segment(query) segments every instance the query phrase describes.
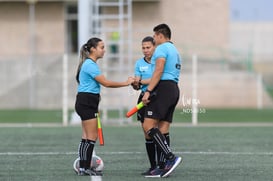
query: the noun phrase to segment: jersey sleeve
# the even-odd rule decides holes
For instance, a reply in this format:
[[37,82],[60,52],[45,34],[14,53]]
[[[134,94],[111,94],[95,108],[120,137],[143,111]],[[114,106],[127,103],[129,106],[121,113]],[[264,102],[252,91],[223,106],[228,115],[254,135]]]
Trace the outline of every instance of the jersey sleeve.
[[138,60],[135,64],[135,69],[134,73],[136,77],[140,77],[141,75],[141,73],[139,69],[139,64]]
[[159,45],[156,49],[154,53],[154,58],[155,60],[159,58],[165,58],[166,60],[167,56],[167,48],[161,45]]
[[91,64],[91,66],[90,67],[92,71],[90,71],[91,76],[94,78],[100,75],[101,75],[101,71],[98,65],[96,64]]

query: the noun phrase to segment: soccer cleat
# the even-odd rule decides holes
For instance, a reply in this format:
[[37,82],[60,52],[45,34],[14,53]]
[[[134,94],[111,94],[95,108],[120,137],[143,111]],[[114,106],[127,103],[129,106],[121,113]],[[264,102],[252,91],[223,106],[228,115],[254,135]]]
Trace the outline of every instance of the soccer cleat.
[[103,176],[103,172],[101,171],[95,171],[96,175],[94,176]]
[[182,161],[182,158],[180,157],[176,157],[172,160],[167,160],[166,163],[164,170],[164,172],[161,176],[161,177],[165,177],[169,176]]
[[79,176],[86,176],[90,174],[86,174],[85,170],[79,170],[78,173]]
[[84,171],[86,175],[95,176],[102,176],[103,175],[102,171],[96,171],[92,169],[87,169]]
[[156,168],[155,169],[151,171],[146,175],[144,176],[147,178],[157,178],[161,177],[164,172],[162,169]]
[[79,176],[102,176],[103,175],[102,171],[97,171],[90,169],[86,169],[84,170],[79,170],[78,173]]
[[141,175],[146,176],[144,175],[149,175],[151,171],[155,169],[156,168],[149,168],[149,169],[141,173]]

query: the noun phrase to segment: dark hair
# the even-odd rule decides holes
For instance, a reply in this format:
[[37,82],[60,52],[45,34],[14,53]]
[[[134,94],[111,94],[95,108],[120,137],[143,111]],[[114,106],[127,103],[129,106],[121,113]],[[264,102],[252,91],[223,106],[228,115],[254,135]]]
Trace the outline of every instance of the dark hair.
[[156,26],[155,26],[153,30],[155,33],[159,33],[163,34],[163,36],[169,39],[171,39],[171,31],[168,25],[166,24],[160,24]]
[[95,38],[91,38],[83,45],[82,46],[80,50],[80,56],[79,63],[76,75],[76,79],[79,84],[79,75],[81,67],[85,59],[88,58],[90,53],[91,53],[91,49],[92,47],[95,48],[97,47],[98,43],[102,41],[101,39],[94,37]]
[[153,37],[149,36],[148,36],[144,38],[143,37],[142,43],[147,42],[151,42],[154,46],[155,44],[155,42]]

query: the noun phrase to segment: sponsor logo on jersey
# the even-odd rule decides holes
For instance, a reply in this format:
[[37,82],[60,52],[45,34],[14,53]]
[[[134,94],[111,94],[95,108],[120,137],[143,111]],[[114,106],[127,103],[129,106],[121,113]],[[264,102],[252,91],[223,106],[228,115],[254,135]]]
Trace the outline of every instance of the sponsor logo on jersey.
[[149,70],[149,67],[147,66],[143,66],[139,67],[139,69],[141,72],[145,72]]

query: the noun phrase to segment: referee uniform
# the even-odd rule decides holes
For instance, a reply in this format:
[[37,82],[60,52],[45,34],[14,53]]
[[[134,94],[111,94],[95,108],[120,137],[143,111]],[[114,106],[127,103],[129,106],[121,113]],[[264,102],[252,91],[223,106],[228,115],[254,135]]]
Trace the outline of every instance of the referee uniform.
[[[152,70],[151,63],[148,62],[144,59],[146,58],[142,58],[138,60],[137,60],[135,64],[135,76],[138,77],[139,77],[144,80],[147,79],[151,78],[152,74]],[[141,122],[142,124],[144,121],[144,119],[145,107],[141,109],[137,112],[137,120]],[[145,85],[141,85],[140,90],[141,88],[141,92],[138,99],[137,103],[141,102],[143,96],[145,91],[146,91],[148,85],[147,84]]]
[[100,99],[100,85],[95,79],[95,77],[101,75],[101,72],[99,66],[92,60],[88,58],[89,59],[86,59],[82,65],[80,75],[79,73],[79,78],[78,93],[76,98],[75,109],[76,111],[83,121],[86,120],[96,118],[98,111],[98,107]]
[[[95,79],[95,77],[101,75],[101,72],[98,65],[92,59],[88,58],[86,59],[85,59],[81,67],[81,69],[79,73],[79,77],[78,92],[76,98],[75,109],[77,113],[81,118],[82,121],[92,119],[97,117],[98,109],[100,98],[100,85]],[[79,146],[79,157],[81,158],[79,162],[80,169],[84,168],[87,170],[90,166],[90,162],[92,158],[92,155],[96,140],[92,140],[82,139]],[[83,174],[84,173],[80,170],[79,175]]]
[[153,99],[147,106],[145,110],[145,117],[154,119],[167,121],[171,123],[173,118],[173,113],[178,102],[180,93],[178,85],[179,77],[180,76],[181,60],[180,56],[175,46],[170,42],[166,42],[157,46],[153,55],[151,59],[151,63],[153,70],[156,63],[155,61],[159,58],[165,58],[165,66],[160,80],[157,85],[152,91],[157,95]]

